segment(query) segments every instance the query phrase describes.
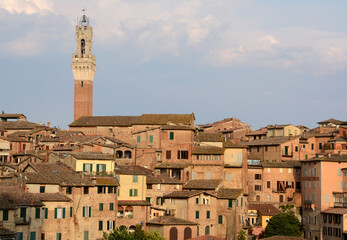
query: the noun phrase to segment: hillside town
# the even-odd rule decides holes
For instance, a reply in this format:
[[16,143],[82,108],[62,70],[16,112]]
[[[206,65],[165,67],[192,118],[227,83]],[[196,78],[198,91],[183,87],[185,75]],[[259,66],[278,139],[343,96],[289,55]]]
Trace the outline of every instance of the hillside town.
[[261,238],[270,219],[280,213],[283,206],[292,206],[295,215],[303,224],[303,238],[312,240],[325,239],[347,239],[347,120],[327,119],[317,119],[317,126],[311,129],[303,125],[273,123],[269,118],[269,125],[254,130],[250,125],[235,117],[228,118],[208,124],[197,124],[194,113],[170,114],[144,114],[129,116],[93,116],[93,84],[96,68],[95,57],[92,53],[93,30],[84,14],[76,27],[76,53],[71,57],[75,91],[74,102],[74,121],[65,129],[54,127],[49,123],[33,123],[24,114],[1,112],[0,117],[0,239],[54,239],[87,240],[102,239],[104,232],[108,233],[123,225],[131,232],[140,224],[145,231],[157,231],[167,240],[194,239],[236,239],[241,230],[254,239]]

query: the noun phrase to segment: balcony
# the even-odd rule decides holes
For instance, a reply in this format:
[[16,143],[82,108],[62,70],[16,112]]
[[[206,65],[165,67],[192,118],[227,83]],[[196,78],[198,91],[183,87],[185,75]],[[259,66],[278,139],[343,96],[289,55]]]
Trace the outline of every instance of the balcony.
[[338,207],[347,208],[347,202],[334,202],[334,207]]
[[15,220],[15,224],[18,225],[29,225],[30,223],[31,218],[30,220],[30,218],[16,217]]

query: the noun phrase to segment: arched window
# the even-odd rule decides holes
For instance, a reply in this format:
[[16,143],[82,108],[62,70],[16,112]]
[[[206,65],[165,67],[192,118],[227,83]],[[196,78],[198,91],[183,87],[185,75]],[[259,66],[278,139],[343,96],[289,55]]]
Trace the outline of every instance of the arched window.
[[82,55],[85,54],[85,40],[83,39],[81,39],[81,53]]
[[118,150],[117,152],[116,150],[116,158],[123,158],[123,152]]
[[189,171],[187,171],[186,174],[186,181],[189,181]]
[[127,206],[125,210],[125,217],[128,218],[133,218],[133,208],[131,206]]
[[118,206],[118,210],[117,215],[118,218],[123,218],[124,214],[124,210],[122,206]]
[[208,226],[206,226],[205,231],[205,235],[209,235],[210,233],[210,227]]
[[178,238],[178,231],[176,227],[172,227],[170,230],[170,232],[169,237],[170,235],[169,240],[177,240]]
[[134,225],[131,225],[129,228],[129,232],[134,233],[136,228]]
[[128,159],[132,158],[132,152],[127,150],[127,151],[124,152],[124,158]]
[[260,202],[260,196],[258,194],[256,197],[256,201],[259,202]]
[[192,238],[192,231],[190,227],[186,227],[184,230],[184,240]]

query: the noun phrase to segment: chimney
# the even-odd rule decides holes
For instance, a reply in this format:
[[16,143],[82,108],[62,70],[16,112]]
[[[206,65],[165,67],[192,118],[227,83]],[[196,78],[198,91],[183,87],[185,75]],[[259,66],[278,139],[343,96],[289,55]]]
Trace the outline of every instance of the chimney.
[[47,126],[50,127],[50,122],[47,122]]

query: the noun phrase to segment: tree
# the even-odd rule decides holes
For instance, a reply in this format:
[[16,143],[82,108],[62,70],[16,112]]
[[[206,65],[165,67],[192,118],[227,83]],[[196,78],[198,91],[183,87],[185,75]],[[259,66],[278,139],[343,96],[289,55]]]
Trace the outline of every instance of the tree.
[[103,235],[103,240],[140,240],[138,239],[145,240],[165,240],[158,232],[154,231],[146,232],[143,230],[141,225],[137,225],[134,232],[129,232],[125,226],[121,226],[117,228],[112,232],[108,234],[104,232]]
[[242,230],[238,232],[237,240],[246,240],[246,232]]
[[268,223],[267,227],[266,227],[264,236],[265,238],[273,236],[301,236],[303,232],[302,229],[302,225],[298,219],[294,214],[294,213],[290,211],[284,213],[273,216]]

